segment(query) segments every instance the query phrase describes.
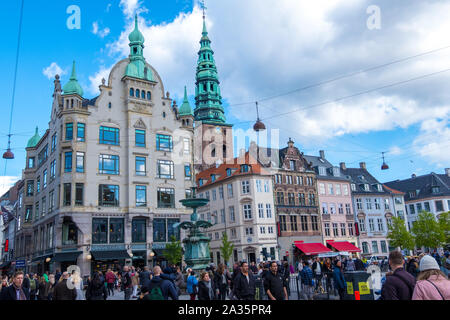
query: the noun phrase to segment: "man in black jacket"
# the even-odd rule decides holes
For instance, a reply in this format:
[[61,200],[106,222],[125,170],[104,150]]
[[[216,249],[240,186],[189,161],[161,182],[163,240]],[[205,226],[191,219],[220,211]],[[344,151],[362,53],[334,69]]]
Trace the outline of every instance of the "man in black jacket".
[[270,300],[288,300],[288,295],[286,286],[286,282],[283,278],[282,274],[278,272],[278,265],[274,260],[270,265],[270,272],[267,273],[264,278],[264,288]]
[[22,271],[19,271],[14,274],[13,279],[13,284],[10,286],[3,289],[2,289],[1,293],[0,298],[1,301],[24,300],[29,300],[29,292],[28,290],[24,290],[22,285],[23,283],[24,275]]
[[255,295],[256,291],[255,280],[253,273],[249,271],[249,267],[247,262],[242,262],[241,267],[240,273],[236,277],[234,281],[234,292],[236,296],[239,300],[255,300]]
[[393,272],[391,275],[386,275],[386,280],[383,286],[381,293],[381,300],[411,300],[413,293],[416,281],[414,277],[411,274],[404,270],[403,265],[404,260],[402,255],[400,251],[392,251],[389,255],[389,263],[390,267]]
[[69,276],[70,276],[68,272],[64,272],[62,275],[63,280],[57,284],[56,285],[54,289],[53,298],[53,300],[75,300],[77,295],[76,288],[72,285],[70,289],[68,283]]

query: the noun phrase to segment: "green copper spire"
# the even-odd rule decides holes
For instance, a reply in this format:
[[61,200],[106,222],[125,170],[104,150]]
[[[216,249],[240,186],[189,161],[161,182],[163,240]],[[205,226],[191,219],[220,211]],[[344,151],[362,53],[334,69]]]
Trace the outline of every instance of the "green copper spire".
[[73,64],[71,76],[68,83],[63,87],[63,95],[73,94],[77,94],[82,97],[83,95],[83,90],[79,84],[77,80],[76,73],[76,64],[73,60]]
[[179,109],[179,115],[182,116],[193,116],[193,113],[190,105],[188,100],[186,86],[184,88],[184,99],[182,104]]
[[203,17],[203,27],[202,36],[200,41],[201,47],[198,53],[199,58],[198,59],[196,74],[196,91],[195,102],[196,106],[194,112],[195,120],[213,124],[225,124],[226,121],[221,99],[222,99],[220,91],[218,75],[214,59],[214,52],[210,46],[211,42],[208,36],[206,25],[205,17]]
[[36,128],[34,136],[29,139],[27,144],[27,148],[34,147],[39,143],[40,139],[40,137],[38,133],[38,128],[36,125]]
[[125,77],[126,76],[137,78],[145,80],[153,81],[153,75],[150,69],[146,65],[145,59],[143,55],[144,44],[145,40],[142,34],[139,30],[138,25],[138,18],[136,14],[135,19],[135,26],[134,30],[130,33],[129,38],[130,53],[129,58],[130,62],[127,66],[125,73]]

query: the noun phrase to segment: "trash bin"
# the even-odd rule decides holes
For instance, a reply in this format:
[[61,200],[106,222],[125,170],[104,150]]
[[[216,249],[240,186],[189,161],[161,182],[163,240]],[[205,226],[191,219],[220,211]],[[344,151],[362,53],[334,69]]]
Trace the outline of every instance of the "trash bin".
[[347,284],[347,289],[344,296],[344,300],[355,300],[355,291],[359,291],[360,296],[360,300],[374,300],[374,294],[372,289],[370,289],[368,281],[370,276],[370,274],[366,272],[362,271],[353,271],[351,272],[345,272],[344,277]]

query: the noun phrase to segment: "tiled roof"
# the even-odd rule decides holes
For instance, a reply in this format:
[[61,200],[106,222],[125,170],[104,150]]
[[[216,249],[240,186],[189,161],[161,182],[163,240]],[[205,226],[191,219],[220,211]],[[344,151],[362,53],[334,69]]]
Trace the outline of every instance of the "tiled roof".
[[402,192],[400,191],[389,187],[384,184],[383,183],[383,187],[386,189],[387,189],[388,192],[395,194],[401,195],[405,195],[405,192]]
[[[384,183],[389,187],[397,189],[406,193],[405,198],[406,201],[421,199],[432,197],[446,196],[450,196],[450,177],[445,174],[441,174],[431,173],[425,175],[414,177],[408,179],[392,181]],[[410,192],[414,192],[415,196],[412,198]],[[436,193],[433,192],[433,187],[438,187],[434,188]]]
[[[327,160],[320,157],[314,156],[304,155],[304,157],[310,164],[311,162],[311,167],[316,171],[317,177],[320,181],[320,179],[335,180],[341,180],[349,181],[350,179],[345,176],[342,172],[338,166],[339,170],[340,176],[334,176],[332,171],[335,166],[334,166]],[[326,170],[326,175],[319,175],[319,167],[324,167]]]
[[[264,169],[259,163],[256,163],[256,160],[252,157],[246,151],[244,163],[239,163],[243,160],[239,158],[234,158],[232,164],[222,164],[218,167],[213,167],[205,170],[201,172],[196,175],[197,184],[200,189],[206,186],[209,186],[216,183],[227,179],[231,177],[250,175],[256,174],[259,175],[270,175],[269,171]],[[243,165],[246,164],[250,167],[249,168],[248,172],[241,172],[241,165]],[[211,175],[216,175],[216,178],[214,182],[211,181]],[[227,177],[227,169],[231,169],[231,174]],[[198,180],[203,179],[203,184],[201,187]]]

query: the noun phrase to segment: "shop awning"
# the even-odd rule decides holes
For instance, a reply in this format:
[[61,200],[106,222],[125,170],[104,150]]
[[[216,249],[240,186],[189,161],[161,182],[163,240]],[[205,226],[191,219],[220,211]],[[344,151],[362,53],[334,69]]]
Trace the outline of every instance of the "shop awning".
[[91,251],[91,254],[94,260],[114,260],[129,259],[131,258],[128,253],[127,250],[102,250],[100,251]]
[[296,247],[300,250],[306,255],[316,255],[321,253],[332,252],[332,251],[321,243],[305,243],[302,241],[295,241],[294,243]]
[[46,258],[54,256],[53,255],[53,253],[49,254],[43,255],[42,256],[38,256],[32,259],[32,262],[45,260]]
[[6,262],[5,262],[1,264],[0,263],[0,268],[6,268],[10,266],[11,262],[12,261],[8,261]]
[[349,242],[345,241],[338,241],[340,242],[334,241],[329,241],[328,240],[327,245],[335,249],[340,252],[361,252],[361,250]]
[[76,261],[78,257],[82,252],[83,251],[69,251],[65,252],[59,252],[55,253],[55,255],[53,259],[53,261],[60,262],[72,262]]

